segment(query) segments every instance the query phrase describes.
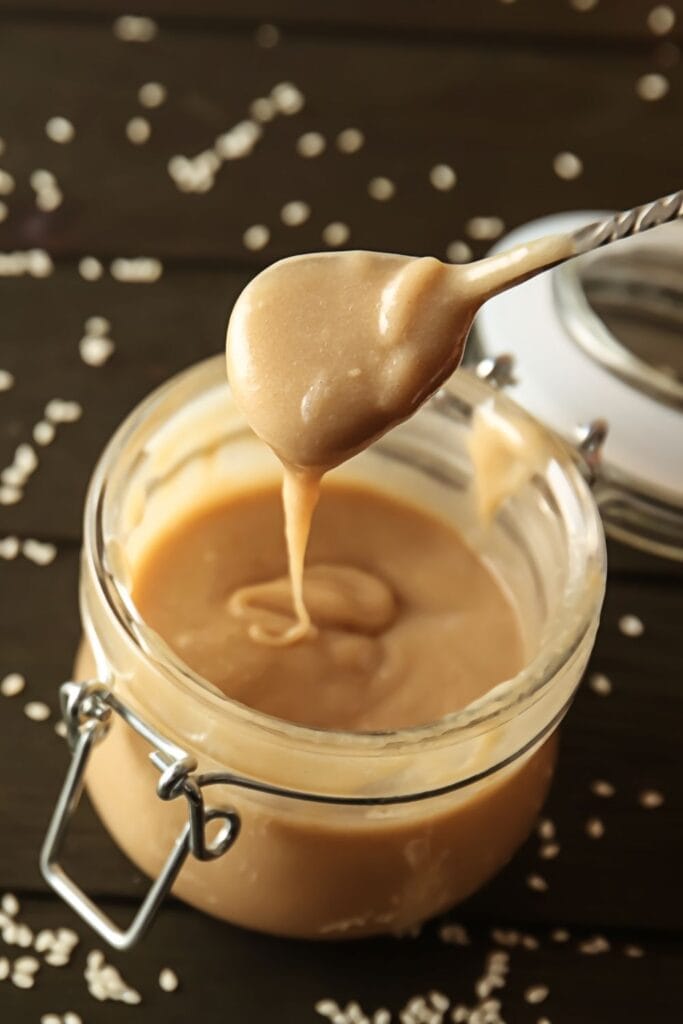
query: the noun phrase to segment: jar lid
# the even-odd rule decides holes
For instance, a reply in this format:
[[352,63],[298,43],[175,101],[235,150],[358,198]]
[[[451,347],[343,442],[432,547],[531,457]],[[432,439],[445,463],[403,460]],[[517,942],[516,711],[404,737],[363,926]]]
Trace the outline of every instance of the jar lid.
[[[609,426],[594,490],[608,531],[637,546],[672,558],[683,559],[683,267],[680,255],[683,248],[683,223],[677,222],[576,259],[493,298],[481,309],[475,324],[476,343],[485,358],[508,354],[514,358],[514,379],[509,392],[526,410],[573,445],[577,444],[582,424],[599,419],[606,420]],[[543,218],[517,228],[493,247],[495,252],[544,235],[572,231],[606,215],[602,212],[579,211]]]

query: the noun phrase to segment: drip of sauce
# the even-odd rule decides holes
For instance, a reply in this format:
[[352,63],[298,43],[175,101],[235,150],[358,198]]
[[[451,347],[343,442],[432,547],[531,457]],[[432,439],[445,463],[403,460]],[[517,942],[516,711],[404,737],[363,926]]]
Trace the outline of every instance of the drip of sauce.
[[282,260],[258,275],[244,290],[235,304],[227,334],[227,366],[234,397],[253,430],[272,448],[282,462],[285,472],[283,491],[291,584],[297,616],[296,625],[279,636],[254,631],[252,638],[265,643],[290,644],[311,634],[311,621],[304,602],[302,581],[307,538],[322,476],[410,416],[459,365],[474,314],[487,298],[571,254],[573,245],[568,237],[552,236],[466,266],[450,266],[433,259],[361,251],[304,255]]

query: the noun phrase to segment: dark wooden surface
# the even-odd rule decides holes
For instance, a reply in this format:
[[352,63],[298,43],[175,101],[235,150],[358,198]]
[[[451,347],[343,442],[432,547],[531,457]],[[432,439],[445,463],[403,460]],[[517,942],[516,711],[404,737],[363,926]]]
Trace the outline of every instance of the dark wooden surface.
[[[17,670],[28,679],[25,695],[0,701],[0,891],[14,890],[32,927],[75,923],[38,876],[37,852],[66,762],[66,749],[49,723],[31,723],[22,715],[25,699],[44,699],[57,711],[56,685],[67,676],[78,635],[77,582],[80,519],[85,487],[97,454],[118,422],[145,393],[180,368],[220,349],[228,310],[251,273],[280,255],[320,247],[320,230],[330,219],[346,221],[355,246],[442,254],[472,215],[498,214],[511,226],[558,209],[626,206],[681,186],[683,159],[680,141],[683,79],[674,49],[646,31],[649,2],[602,0],[592,12],[579,13],[561,1],[312,4],[303,0],[147,4],[160,18],[160,32],[151,44],[124,44],[111,33],[112,16],[126,9],[109,1],[51,0],[20,3],[0,2],[0,135],[7,145],[0,162],[17,180],[0,233],[0,252],[44,246],[55,260],[55,273],[44,280],[0,278],[0,366],[16,375],[15,389],[0,395],[0,467],[8,463],[52,396],[82,403],[83,419],[60,429],[19,505],[0,508],[0,539],[8,534],[54,540],[60,553],[51,567],[0,560],[0,675]],[[339,946],[284,942],[238,931],[170,902],[146,942],[131,954],[111,958],[145,997],[141,1009],[94,1002],[80,980],[86,950],[101,945],[78,924],[83,941],[73,965],[63,970],[44,968],[31,993],[0,982],[0,1021],[27,1024],[49,1010],[78,1009],[86,1022],[120,1021],[128,1014],[154,1021],[314,1022],[317,998],[358,999],[369,1011],[384,1004],[397,1014],[410,996],[438,987],[455,1001],[471,1002],[495,926],[514,926],[538,938],[538,950],[513,949],[510,980],[502,995],[505,1021],[526,1024],[546,1015],[554,1024],[681,1019],[683,955],[681,726],[683,714],[680,643],[683,608],[680,569],[612,545],[608,599],[590,671],[605,672],[613,682],[612,696],[600,697],[583,683],[563,732],[562,757],[547,813],[557,824],[561,853],[554,862],[540,861],[535,837],[492,884],[448,918],[467,923],[473,942],[465,948],[444,946],[431,924],[420,938]],[[165,171],[170,155],[196,153],[246,114],[247,103],[284,79],[294,81],[307,97],[304,111],[269,125],[253,156],[224,166],[212,191],[202,196],[179,194]],[[121,920],[129,916],[147,884],[113,847],[90,811],[84,806],[69,861],[79,878]],[[147,254],[164,260],[164,277],[154,285],[82,281],[76,263],[86,253],[102,258]],[[84,366],[77,353],[84,319],[96,313],[110,318],[116,354],[102,370]],[[168,102],[148,115],[154,129],[149,144],[133,147],[123,133],[127,119],[140,113],[136,89],[150,79],[168,86]],[[38,166],[54,171],[66,196],[62,208],[48,215],[36,212],[27,176]],[[672,90],[660,103],[645,104],[635,95],[635,79],[649,70],[668,74]],[[582,178],[566,183],[553,176],[552,157],[563,148],[578,152],[586,165]],[[278,210],[289,199],[305,199],[314,209],[309,223],[295,230],[279,224]],[[350,125],[363,129],[368,143],[356,156],[341,156],[331,143],[336,132]],[[428,170],[439,160],[453,164],[460,177],[456,189],[442,195],[428,185]],[[72,118],[78,135],[68,146],[48,141],[42,126],[55,113]],[[293,148],[301,132],[315,129],[330,142],[322,157],[304,161]],[[379,173],[397,181],[396,199],[382,205],[367,198],[366,182]],[[268,223],[273,239],[258,255],[243,249],[242,232],[252,223]],[[258,20],[276,21],[284,28],[279,46],[265,50],[253,41]],[[161,994],[154,979],[165,963],[177,969],[182,986],[175,995]],[[636,613],[646,625],[642,638],[626,639],[617,627],[624,613]],[[580,942],[598,933],[610,940],[612,952],[592,957],[578,951]],[[541,1008],[525,1004],[524,989],[543,982],[552,990]],[[647,812],[637,802],[644,786],[663,791],[665,804]],[[611,780],[618,792],[601,801],[588,788],[595,777]],[[607,826],[604,839],[588,839],[584,821],[597,813]],[[549,892],[534,895],[524,882],[531,870],[548,877]],[[561,924],[572,931],[568,944],[553,943],[550,932]],[[623,955],[627,943],[643,945],[642,960]]]

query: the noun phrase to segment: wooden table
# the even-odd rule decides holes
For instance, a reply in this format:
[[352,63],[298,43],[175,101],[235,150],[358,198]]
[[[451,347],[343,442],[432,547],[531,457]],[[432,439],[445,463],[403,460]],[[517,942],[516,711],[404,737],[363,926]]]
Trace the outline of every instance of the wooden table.
[[[54,542],[59,553],[50,566],[0,558],[0,676],[19,671],[28,680],[23,695],[0,699],[0,890],[16,892],[30,927],[76,926],[83,940],[68,968],[43,967],[30,992],[0,981],[0,1021],[35,1023],[45,1011],[77,1010],[86,1022],[163,1021],[315,1022],[321,997],[399,1012],[410,997],[436,989],[469,1006],[496,928],[514,928],[527,938],[511,949],[511,971],[502,999],[504,1019],[512,1024],[676,1020],[681,1019],[683,810],[681,770],[681,573],[674,565],[612,545],[606,610],[589,672],[608,675],[613,692],[603,697],[583,683],[563,731],[561,765],[548,807],[561,849],[556,860],[539,860],[539,840],[534,836],[499,878],[447,919],[467,925],[469,945],[445,945],[433,923],[418,938],[343,945],[284,942],[230,928],[170,900],[148,938],[131,954],[110,956],[145,999],[141,1008],[94,1002],[81,980],[87,950],[101,945],[47,889],[37,870],[38,849],[68,759],[65,744],[54,733],[58,684],[67,677],[78,636],[77,585],[80,521],[86,483],[98,453],[115,426],[144,394],[181,368],[221,348],[230,304],[253,273],[276,257],[321,246],[321,230],[332,220],[348,224],[352,246],[444,255],[450,241],[467,240],[466,223],[473,215],[500,216],[508,227],[560,209],[625,207],[680,187],[683,80],[678,62],[679,30],[658,39],[645,27],[649,2],[605,0],[583,14],[562,1],[391,3],[314,4],[303,0],[155,1],[146,10],[159,18],[159,33],[149,42],[123,42],[111,30],[118,4],[104,0],[0,0],[0,133],[6,145],[0,163],[16,182],[0,232],[0,252],[45,248],[55,264],[48,277],[0,277],[0,367],[14,374],[15,386],[0,395],[0,465],[8,465],[53,396],[80,402],[81,420],[59,428],[18,504],[0,506],[0,535]],[[210,192],[179,192],[166,169],[173,154],[195,155],[248,114],[249,104],[281,81],[293,81],[305,96],[304,110],[269,122],[251,156],[223,163]],[[119,920],[128,919],[146,886],[84,806],[68,863],[81,882]],[[109,318],[116,350],[106,367],[89,367],[78,356],[84,321],[94,314]],[[121,283],[107,271],[111,259],[144,255],[161,259],[164,273],[157,283]],[[65,199],[53,212],[38,211],[28,177],[38,167],[54,172]],[[643,102],[634,83],[648,71],[666,74],[671,91],[658,102]],[[565,149],[580,155],[585,171],[573,181],[554,174],[553,157]],[[148,80],[165,84],[169,98],[159,109],[141,109],[136,92]],[[305,200],[313,211],[302,227],[284,227],[278,211],[289,200]],[[323,132],[327,150],[315,159],[298,156],[295,142],[305,130]],[[67,145],[49,140],[43,126],[55,114],[71,119],[77,134]],[[442,193],[430,185],[429,170],[442,161],[457,169],[458,185]],[[347,126],[362,129],[366,145],[355,155],[339,153],[334,138]],[[387,203],[369,199],[366,183],[376,175],[392,178],[397,194]],[[128,142],[125,124],[136,115],[148,117],[152,135],[144,146]],[[268,226],[271,240],[260,252],[244,247],[242,234],[253,223]],[[95,255],[106,267],[100,281],[83,281],[77,266],[84,255]],[[54,717],[41,724],[24,717],[23,704],[35,699],[48,702]],[[182,986],[172,995],[160,991],[155,978],[164,964],[176,969]],[[617,624],[623,614],[637,614],[646,629],[638,639],[623,636]],[[523,994],[534,983],[551,989],[543,1004],[529,1006]],[[638,795],[649,787],[664,794],[663,806],[646,810]],[[617,793],[607,800],[590,792],[595,778],[613,782]],[[605,823],[603,838],[589,838],[584,823],[595,815]],[[525,881],[535,871],[547,878],[548,892],[532,892]],[[599,934],[610,951],[591,955],[581,946]],[[273,31],[254,32],[264,20],[281,26],[276,46]],[[558,927],[569,929],[568,942],[551,937]],[[0,943],[0,957],[24,952]],[[645,950],[638,959],[624,953],[633,944]],[[469,240],[476,256],[488,245]]]

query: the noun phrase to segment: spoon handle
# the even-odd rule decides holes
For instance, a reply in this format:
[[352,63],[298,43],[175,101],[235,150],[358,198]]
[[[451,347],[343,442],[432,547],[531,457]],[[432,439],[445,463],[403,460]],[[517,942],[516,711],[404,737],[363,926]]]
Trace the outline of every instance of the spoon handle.
[[618,213],[579,229],[571,235],[574,246],[574,254],[578,255],[598,248],[610,242],[620,240],[640,233],[683,216],[683,190],[629,210]]

